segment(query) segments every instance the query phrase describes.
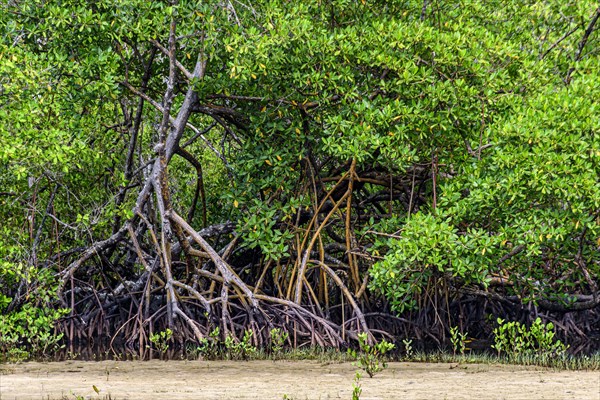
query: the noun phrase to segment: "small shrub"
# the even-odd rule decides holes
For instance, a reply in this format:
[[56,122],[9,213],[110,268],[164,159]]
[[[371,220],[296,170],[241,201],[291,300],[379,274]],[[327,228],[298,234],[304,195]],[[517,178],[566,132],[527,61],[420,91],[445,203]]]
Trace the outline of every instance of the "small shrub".
[[282,351],[285,344],[288,338],[288,332],[283,332],[280,328],[275,328],[270,331],[270,338],[271,340],[270,345],[270,349],[272,354],[278,354]]
[[353,385],[352,400],[360,400],[360,397],[362,393],[362,388],[360,383],[361,375],[358,371],[356,373]]
[[162,354],[168,350],[169,346],[168,342],[172,339],[173,331],[168,328],[166,330],[158,332],[154,334],[150,335],[149,339],[156,349],[158,351]]
[[523,355],[543,358],[563,356],[567,348],[560,340],[554,340],[554,325],[551,323],[544,324],[538,316],[529,329],[519,322],[507,322],[500,318],[497,319],[498,327],[494,329],[494,343],[491,347],[496,350],[499,356],[503,353],[513,359]]
[[467,333],[459,332],[458,327],[450,327],[451,341],[453,350],[453,354],[455,357],[458,352],[463,355],[466,348],[466,343]]
[[384,340],[374,345],[369,345],[367,333],[361,333],[358,335],[359,345],[359,350],[358,352],[352,349],[347,350],[349,355],[358,361],[357,365],[366,372],[371,378],[378,372],[384,370],[387,366],[385,359],[385,354],[395,348],[395,345]]
[[410,359],[413,357],[414,353],[412,345],[412,340],[410,339],[403,339],[402,341],[404,346],[405,352],[405,359],[409,360]]
[[256,353],[257,350],[255,346],[251,345],[251,339],[253,335],[253,330],[246,330],[243,337],[241,341],[238,342],[234,336],[230,334],[225,338],[225,347],[227,354],[230,359],[239,360],[248,360],[249,357]]
[[217,327],[211,331],[208,338],[203,338],[200,343],[197,349],[199,354],[204,358],[209,360],[213,360],[218,358],[220,354],[220,348],[219,343],[220,343],[219,339],[220,331],[219,327]]

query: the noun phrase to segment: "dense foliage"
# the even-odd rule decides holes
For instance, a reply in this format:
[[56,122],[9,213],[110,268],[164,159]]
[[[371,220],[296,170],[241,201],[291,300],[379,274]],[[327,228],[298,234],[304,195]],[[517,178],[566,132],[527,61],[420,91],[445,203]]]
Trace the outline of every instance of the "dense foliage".
[[54,332],[52,322],[67,314],[56,331],[74,338],[116,336],[143,352],[153,331],[168,326],[179,341],[205,341],[216,328],[223,338],[242,338],[248,328],[255,331],[251,341],[261,346],[273,328],[289,332],[288,344],[341,345],[370,329],[441,342],[455,325],[483,338],[493,332],[496,316],[530,323],[540,316],[553,322],[562,337],[591,337],[600,333],[600,155],[598,23],[600,11],[595,1],[381,1],[156,1],[11,0],[1,5],[0,20],[0,331],[0,350],[6,351],[21,342],[40,352],[35,333],[25,330],[36,320],[44,336]]

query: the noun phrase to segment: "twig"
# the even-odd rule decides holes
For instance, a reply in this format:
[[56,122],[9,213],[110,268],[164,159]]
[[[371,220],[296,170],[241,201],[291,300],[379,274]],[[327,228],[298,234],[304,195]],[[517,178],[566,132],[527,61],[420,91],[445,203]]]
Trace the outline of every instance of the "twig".
[[[588,40],[594,29],[595,25],[600,17],[600,7],[598,7],[588,26],[583,35],[582,39],[579,44],[574,61],[575,64],[581,59],[583,55],[583,51],[588,41]],[[569,85],[571,81],[571,76],[575,69],[575,65],[568,70],[565,80],[565,84]]]

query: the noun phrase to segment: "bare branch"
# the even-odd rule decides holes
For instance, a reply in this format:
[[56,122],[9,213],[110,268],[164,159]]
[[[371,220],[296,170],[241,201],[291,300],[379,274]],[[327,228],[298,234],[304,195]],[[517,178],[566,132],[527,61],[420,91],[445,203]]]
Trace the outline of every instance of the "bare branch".
[[[597,22],[600,17],[600,7],[598,7],[595,12],[595,13],[590,22],[578,46],[577,52],[574,61],[575,64],[581,59],[583,55],[583,51],[587,43],[589,38],[592,33]],[[575,65],[569,69],[565,81],[566,85],[570,84],[572,74],[575,69]]]
[[557,46],[564,40],[570,36],[579,29],[579,25],[566,33],[549,47],[545,52],[540,55],[539,59],[542,60]]
[[[193,74],[188,71],[179,61],[175,59],[175,64],[177,68],[181,71],[188,80],[192,80],[194,78]],[[152,39],[151,42],[152,43],[162,52],[166,55],[169,56],[169,50],[162,45],[156,40]]]

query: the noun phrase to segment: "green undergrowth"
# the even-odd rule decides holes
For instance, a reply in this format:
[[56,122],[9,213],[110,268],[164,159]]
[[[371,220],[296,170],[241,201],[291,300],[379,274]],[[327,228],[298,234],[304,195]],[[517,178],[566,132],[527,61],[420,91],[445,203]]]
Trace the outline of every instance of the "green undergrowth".
[[[355,359],[345,352],[335,348],[314,347],[305,347],[293,349],[291,348],[283,350],[275,354],[267,349],[257,349],[245,358],[245,361],[263,361],[267,360],[276,361],[316,361],[324,363],[341,363],[355,361]],[[197,358],[209,361],[240,360],[227,353],[221,353],[219,356],[208,359],[193,353],[182,355],[182,358],[188,359],[193,358]]]
[[[398,352],[382,357],[384,361],[391,362],[455,363],[464,364],[493,364],[535,366],[560,370],[579,370],[600,371],[600,352],[589,355],[581,355],[575,356],[566,354],[559,357],[547,357],[531,354],[513,355],[509,356],[483,352],[459,354],[455,355],[450,352],[441,351],[429,352],[414,351],[409,357]],[[341,363],[358,361],[356,356],[334,348],[307,347],[296,349],[288,349],[278,354],[273,354],[259,349],[246,361],[259,361],[263,360],[280,361],[317,361],[323,363]],[[232,358],[225,356],[217,360],[227,360]]]
[[[600,351],[590,355],[565,355],[558,357],[550,358],[528,354],[507,356],[484,352],[459,354],[454,355],[450,352],[440,351],[431,352],[415,351],[408,356],[397,352],[391,355],[386,355],[385,362],[447,363],[470,364],[493,364],[535,366],[557,370],[577,370],[600,371]],[[335,348],[311,347],[305,347],[294,349],[286,349],[279,353],[275,354],[259,349],[247,357],[244,361],[316,361],[324,364],[353,362],[357,360],[346,352]],[[171,358],[172,360],[191,359],[207,360],[194,353],[187,352]],[[118,360],[137,360],[134,358],[113,356],[111,357],[99,357],[95,360],[112,358]],[[224,354],[209,361],[236,360],[229,356]]]
[[[445,351],[411,351],[409,355],[399,351],[387,354],[381,358],[382,362],[448,363],[471,364],[495,364],[533,366],[558,370],[581,370],[600,371],[600,352],[589,355],[570,355],[566,354],[556,357],[552,357],[534,354],[499,355],[488,352],[469,352],[462,354],[455,354]],[[358,357],[349,352],[334,348],[306,347],[293,349],[287,348],[278,353],[274,353],[264,349],[258,349],[248,356],[244,361],[315,361],[325,364],[354,362],[358,361]],[[210,361],[241,360],[224,353],[209,360],[200,356],[196,352],[180,354],[180,359],[198,359]]]
[[447,352],[416,352],[410,357],[395,357],[393,361],[415,362],[438,363],[481,364],[498,364],[511,365],[534,366],[559,370],[586,370],[595,371],[600,370],[600,352],[590,355],[581,355],[579,356],[567,355],[552,358],[528,354],[505,356],[507,355],[500,356],[488,353],[477,353],[457,355]]
[[[461,353],[446,351],[416,351],[411,348],[411,341],[403,341],[403,345],[395,348],[389,352],[384,352],[376,357],[383,367],[389,362],[446,363],[471,364],[493,364],[534,366],[559,370],[577,370],[600,371],[600,351],[587,355],[571,355],[564,352],[558,354],[533,352],[513,353],[499,353],[488,351],[468,351]],[[347,351],[340,349],[315,346],[305,346],[296,348],[284,347],[279,344],[262,348],[257,348],[251,345],[248,340],[235,343],[225,340],[212,348],[193,346],[188,346],[182,351],[172,351],[161,355],[161,359],[169,360],[240,361],[314,361],[324,364],[358,362],[358,366],[362,366],[360,355],[364,353],[364,348]],[[89,361],[109,360],[142,360],[131,354],[113,354],[107,352],[91,357]],[[69,353],[66,359],[79,359],[79,353]],[[6,359],[2,362],[22,362],[22,359]],[[49,361],[47,357],[36,361]],[[167,349],[165,344],[158,346]]]

